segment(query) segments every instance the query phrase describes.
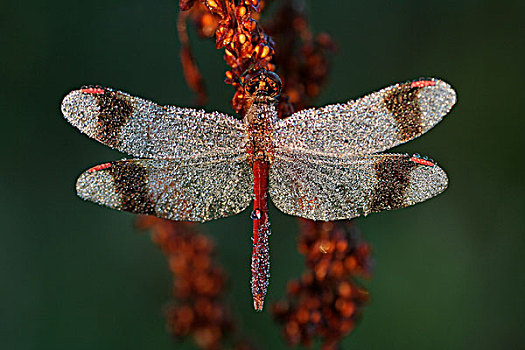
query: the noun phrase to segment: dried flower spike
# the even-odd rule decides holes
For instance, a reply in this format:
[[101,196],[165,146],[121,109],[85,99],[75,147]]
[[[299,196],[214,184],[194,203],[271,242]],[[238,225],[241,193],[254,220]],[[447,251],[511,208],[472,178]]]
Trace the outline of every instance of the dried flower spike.
[[171,333],[178,338],[191,337],[201,349],[212,350],[232,347],[246,349],[253,349],[251,344],[237,339],[233,319],[229,310],[224,301],[224,286],[226,278],[224,273],[214,260],[214,247],[209,238],[197,231],[194,224],[178,222],[156,218],[151,216],[141,216],[137,222],[138,228],[150,230],[152,239],[160,248],[167,257],[174,278],[173,291],[175,301],[164,310],[168,319],[168,328]]
[[[336,349],[341,338],[352,330],[361,313],[361,309],[368,299],[368,293],[357,283],[355,276],[367,277],[370,272],[370,248],[361,238],[355,226],[350,222],[316,222],[308,220],[301,220],[300,230],[299,249],[305,256],[308,270],[301,279],[289,282],[288,287],[288,300],[279,302],[273,306],[273,314],[277,321],[283,324],[283,335],[290,345],[310,345],[315,337],[320,337],[323,341],[323,349]],[[351,259],[354,264],[345,264]]]

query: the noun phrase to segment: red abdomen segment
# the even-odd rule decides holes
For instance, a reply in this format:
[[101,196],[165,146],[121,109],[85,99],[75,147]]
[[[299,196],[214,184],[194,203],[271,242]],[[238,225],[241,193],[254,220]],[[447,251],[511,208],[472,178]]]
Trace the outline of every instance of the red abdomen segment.
[[252,166],[254,177],[254,207],[251,217],[253,220],[253,240],[252,263],[251,267],[252,273],[251,287],[254,303],[254,307],[256,311],[262,311],[264,301],[269,283],[269,270],[270,266],[269,255],[269,245],[270,225],[268,213],[268,201],[267,199],[269,163],[257,159]]

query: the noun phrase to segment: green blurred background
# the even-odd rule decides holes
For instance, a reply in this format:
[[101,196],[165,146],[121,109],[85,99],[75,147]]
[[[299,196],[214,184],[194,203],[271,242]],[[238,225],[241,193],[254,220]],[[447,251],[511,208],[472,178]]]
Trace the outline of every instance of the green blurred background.
[[[375,277],[366,283],[373,298],[355,332],[344,340],[344,349],[520,349],[525,345],[525,277],[522,253],[525,248],[523,136],[525,6],[523,1],[310,1],[306,2],[314,32],[328,31],[339,45],[331,77],[316,105],[344,101],[397,82],[424,76],[442,77],[458,91],[458,104],[443,122],[426,135],[395,150],[429,155],[448,171],[451,187],[439,197],[411,208],[379,214],[356,220],[364,235],[374,248]],[[0,262],[0,346],[4,349],[154,349],[193,348],[192,342],[174,343],[166,331],[161,307],[171,299],[171,279],[165,260],[146,234],[133,229],[135,216],[86,203],[75,196],[74,185],[78,173],[95,164],[124,157],[79,133],[62,118],[59,107],[62,96],[72,89],[91,82],[113,87],[163,103],[190,106],[195,98],[184,83],[179,58],[175,26],[177,6],[176,0],[6,1],[1,10],[1,131],[0,214],[1,225]],[[201,226],[218,246],[218,259],[230,273],[228,299],[243,331],[264,349],[286,347],[268,311],[257,315],[253,310],[249,288],[250,216],[246,213]],[[287,281],[300,275],[303,269],[301,255],[296,252],[296,220],[273,209],[272,278],[268,303],[282,298]],[[209,109],[233,113],[229,103],[233,90],[222,83],[226,66],[212,41],[200,41],[192,34],[193,47],[210,91]]]

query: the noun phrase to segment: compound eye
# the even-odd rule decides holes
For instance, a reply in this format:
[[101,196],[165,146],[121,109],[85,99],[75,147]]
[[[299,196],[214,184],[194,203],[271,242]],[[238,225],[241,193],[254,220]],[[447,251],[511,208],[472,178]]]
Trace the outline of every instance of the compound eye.
[[276,97],[280,95],[281,89],[281,82],[279,77],[276,73],[269,71],[264,70],[260,70],[246,76],[245,81],[245,92],[250,95],[264,95],[272,97]]
[[250,79],[245,85],[245,89],[244,87],[245,92],[249,95],[253,95],[256,93],[257,89],[257,83],[255,79]]
[[264,80],[266,84],[267,88],[267,94],[272,97],[276,97],[280,95],[282,83],[278,75],[275,73],[271,71],[265,71],[264,74]]
[[273,80],[269,80],[270,92],[271,90],[270,96],[272,97],[276,97],[280,95],[281,91],[281,84],[280,80],[278,81]]

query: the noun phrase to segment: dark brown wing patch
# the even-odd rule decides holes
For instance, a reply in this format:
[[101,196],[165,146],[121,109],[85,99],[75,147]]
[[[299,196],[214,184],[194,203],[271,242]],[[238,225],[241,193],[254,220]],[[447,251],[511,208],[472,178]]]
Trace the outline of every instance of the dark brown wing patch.
[[138,213],[145,214],[155,215],[155,204],[151,200],[148,193],[147,178],[147,171],[145,167],[138,162],[120,161],[112,164],[107,170],[113,178],[116,192],[121,196],[121,210]]
[[133,105],[123,96],[118,94],[114,91],[108,90],[104,90],[104,93],[92,93],[96,98],[97,104],[99,108],[98,120],[99,126],[97,137],[100,141],[114,147],[118,146],[120,138],[119,137],[121,129],[127,122],[130,118],[133,112]]
[[406,141],[412,139],[422,134],[424,131],[422,124],[422,112],[418,98],[418,94],[422,87],[416,86],[409,84],[405,84],[393,89],[384,97],[384,102],[387,108],[392,114],[397,122],[400,132],[400,141]]
[[414,168],[418,165],[408,158],[402,157],[390,158],[392,157],[386,157],[377,162],[374,166],[375,173],[378,181],[371,200],[370,208],[370,212],[376,212],[404,207],[405,192],[410,183],[409,175]]

